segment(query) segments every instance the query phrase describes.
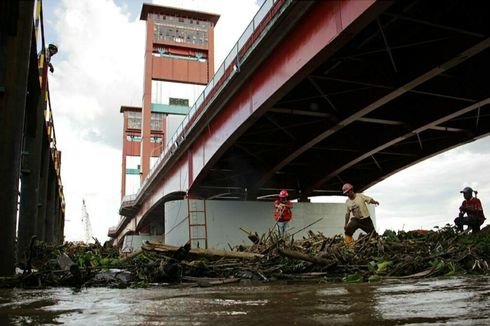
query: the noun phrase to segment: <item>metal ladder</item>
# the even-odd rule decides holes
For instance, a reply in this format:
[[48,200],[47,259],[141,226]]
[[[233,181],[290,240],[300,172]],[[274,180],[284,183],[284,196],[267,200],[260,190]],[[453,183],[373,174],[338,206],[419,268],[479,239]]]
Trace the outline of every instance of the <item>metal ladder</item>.
[[205,200],[194,199],[187,197],[188,207],[189,234],[189,236],[192,248],[201,248],[208,249],[207,230],[206,203]]

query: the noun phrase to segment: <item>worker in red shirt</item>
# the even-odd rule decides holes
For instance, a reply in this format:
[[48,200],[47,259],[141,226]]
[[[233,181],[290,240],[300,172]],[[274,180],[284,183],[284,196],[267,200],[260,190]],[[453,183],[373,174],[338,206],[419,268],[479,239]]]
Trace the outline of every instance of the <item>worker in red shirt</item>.
[[[464,199],[459,209],[460,211],[459,215],[454,221],[458,230],[463,232],[463,226],[468,224],[468,228],[472,228],[472,233],[477,233],[480,231],[480,227],[483,223],[485,219],[481,202],[476,196],[477,192],[470,187],[466,187],[459,193],[463,193]],[[473,197],[473,192],[475,192],[475,197]]]
[[291,210],[293,206],[292,202],[288,200],[288,194],[287,190],[282,189],[279,194],[279,199],[275,200],[274,205],[274,215],[273,215],[277,225],[279,234],[280,236],[284,236],[286,227],[288,222],[292,219],[292,212]]

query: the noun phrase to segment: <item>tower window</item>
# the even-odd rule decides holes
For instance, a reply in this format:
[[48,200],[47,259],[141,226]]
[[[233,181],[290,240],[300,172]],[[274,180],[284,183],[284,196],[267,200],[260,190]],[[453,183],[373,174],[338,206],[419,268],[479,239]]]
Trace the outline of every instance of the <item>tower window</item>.
[[141,142],[141,136],[137,135],[127,135],[127,141],[132,142]]
[[169,104],[171,105],[184,106],[188,107],[189,105],[189,101],[188,99],[174,98],[169,98]]
[[151,130],[159,131],[163,131],[163,115],[160,113],[151,113]]
[[153,143],[159,144],[162,143],[163,139],[162,137],[156,136],[151,136],[150,138],[150,142]]
[[128,113],[127,111],[128,124],[128,128],[133,129],[141,129],[141,112],[135,112],[129,111]]

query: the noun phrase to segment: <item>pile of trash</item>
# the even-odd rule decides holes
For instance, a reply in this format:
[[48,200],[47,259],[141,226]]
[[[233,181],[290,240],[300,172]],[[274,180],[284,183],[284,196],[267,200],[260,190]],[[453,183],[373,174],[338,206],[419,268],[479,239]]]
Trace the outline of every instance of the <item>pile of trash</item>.
[[363,235],[351,245],[344,244],[342,236],[326,237],[320,232],[308,231],[307,236],[297,240],[292,236],[280,237],[274,230],[262,235],[249,232],[250,246],[239,245],[228,250],[191,248],[189,243],[181,247],[154,242],[146,242],[140,251],[127,256],[120,256],[116,248],[101,245],[97,240],[95,244],[66,243],[56,248],[37,241],[32,248],[28,262],[21,266],[24,272],[10,278],[0,278],[0,287],[42,287],[57,286],[86,287],[95,286],[118,287],[144,287],[152,285],[207,286],[243,282],[264,282],[285,280],[289,282],[371,282],[389,279],[421,278],[448,275],[477,274],[490,275],[490,228],[486,227],[478,234],[459,233],[449,225],[441,229],[437,228],[433,231],[386,231],[381,235]]

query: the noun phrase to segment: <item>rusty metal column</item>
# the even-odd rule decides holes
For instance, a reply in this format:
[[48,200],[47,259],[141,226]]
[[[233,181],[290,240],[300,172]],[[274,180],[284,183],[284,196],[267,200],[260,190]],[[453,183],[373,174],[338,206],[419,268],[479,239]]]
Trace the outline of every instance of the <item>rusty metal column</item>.
[[50,155],[49,142],[46,130],[47,129],[43,128],[43,132],[42,151],[40,159],[41,161],[40,177],[38,197],[37,201],[38,213],[36,227],[36,231],[38,240],[46,240],[45,233],[46,214],[47,192],[49,175],[50,165],[51,160]]
[[48,175],[47,195],[46,204],[45,230],[45,241],[50,244],[55,244],[54,238],[55,218],[54,212],[55,214],[55,208],[56,184],[57,180],[56,175],[53,164],[50,164],[50,167]]
[[0,119],[0,175],[3,189],[0,193],[0,237],[2,241],[0,248],[0,258],[2,262],[0,266],[0,276],[7,276],[15,273],[15,239],[20,161],[22,138],[24,123],[25,108],[33,26],[33,17],[34,1],[2,1],[0,5]]
[[17,256],[20,261],[24,258],[24,254],[30,243],[30,239],[36,234],[36,226],[38,215],[38,202],[40,179],[42,144],[45,120],[44,115],[44,109],[46,106],[44,91],[38,97],[38,104],[33,115],[33,119],[26,119],[26,132],[24,138],[24,145],[22,161],[23,164],[21,174],[21,193],[19,215],[18,233]]

